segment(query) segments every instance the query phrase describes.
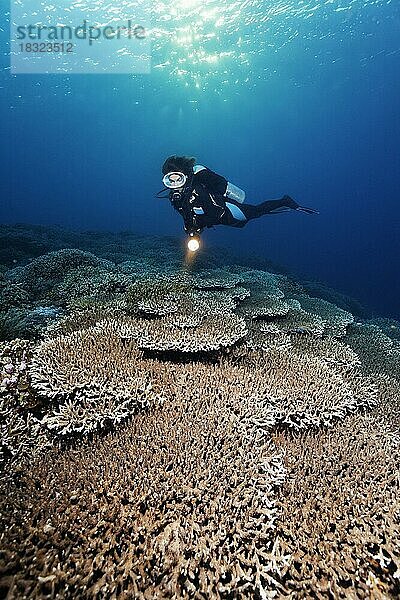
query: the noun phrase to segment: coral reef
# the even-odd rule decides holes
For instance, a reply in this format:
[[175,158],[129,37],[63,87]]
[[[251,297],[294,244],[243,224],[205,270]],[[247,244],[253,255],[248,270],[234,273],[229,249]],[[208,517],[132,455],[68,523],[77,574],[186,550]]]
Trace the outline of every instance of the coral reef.
[[[122,336],[130,339],[134,339],[138,347],[143,350],[185,353],[193,353],[217,351],[232,346],[246,336],[247,330],[244,320],[231,312],[223,315],[207,314],[201,320],[193,321],[182,321],[179,316],[172,315],[157,320],[129,319],[103,323],[106,327],[118,332]],[[98,323],[97,328],[102,327],[102,323]]]
[[384,318],[375,318],[367,321],[367,323],[378,326],[381,331],[386,335],[392,339],[400,341],[400,322],[394,319]]
[[141,354],[133,343],[126,343],[109,328],[98,328],[94,327],[42,342],[34,352],[31,362],[30,372],[33,389],[49,399],[59,401],[58,407],[44,416],[42,423],[51,429],[55,429],[62,434],[91,431],[108,423],[117,423],[134,412],[136,408],[145,408],[153,401],[160,399],[149,379],[150,365],[142,360]]
[[[14,547],[7,555],[9,568],[20,574],[30,570],[29,578],[17,574],[10,582],[10,594],[33,597],[62,594],[66,597],[135,597],[162,598],[203,596],[220,597],[235,591],[238,597],[259,595],[277,579],[286,561],[274,539],[274,527],[277,516],[276,490],[284,478],[282,455],[265,435],[261,435],[256,427],[245,426],[237,415],[222,402],[214,398],[208,402],[195,396],[181,394],[176,400],[134,418],[132,422],[118,432],[67,453],[54,452],[37,468],[35,476],[41,487],[36,487],[33,482],[20,490],[8,491],[19,507],[30,497],[27,518],[6,531],[5,540]],[[35,533],[26,530],[26,521],[36,521]],[[29,555],[34,548],[37,559],[33,564]]]
[[354,318],[352,314],[323,299],[313,298],[307,295],[292,295],[292,298],[298,301],[302,310],[303,310],[308,314],[315,315],[324,320],[324,332],[329,335],[341,337],[346,335],[347,327],[354,322]]
[[107,265],[107,269],[102,266],[87,266],[79,267],[68,272],[59,283],[51,291],[51,296],[54,301],[63,305],[70,305],[83,298],[90,300],[94,299],[98,297],[105,298],[113,297],[114,295],[123,293],[131,283],[131,278]]
[[314,281],[302,281],[301,284],[304,292],[313,297],[317,297],[325,300],[329,302],[359,318],[368,318],[368,311],[359,301],[333,289],[320,282]]
[[283,434],[275,440],[286,449],[287,479],[282,490],[281,501],[283,510],[277,525],[277,534],[284,542],[283,551],[291,557],[284,577],[287,594],[297,598],[397,598],[400,591],[400,518],[398,470],[400,462],[400,447],[398,437],[396,442],[374,413],[365,416],[357,415],[349,417],[329,431],[308,432],[298,436]]
[[346,336],[345,341],[360,357],[364,371],[392,376],[400,380],[400,345],[397,340],[393,340],[389,337],[376,325],[368,323],[355,323],[349,330]]
[[33,345],[30,341],[17,339],[10,342],[0,342],[0,472],[7,468],[13,472],[36,456],[50,444],[42,428],[39,421],[30,411],[40,403],[32,388],[29,370],[29,364],[33,350]]
[[88,252],[85,252],[79,249],[62,249],[34,258],[26,266],[19,266],[7,272],[6,275],[11,281],[21,285],[27,290],[32,298],[42,297],[70,272],[78,268],[87,267],[100,267],[113,269],[113,263],[103,260]]
[[192,265],[185,263],[180,243],[170,238],[156,239],[132,234],[72,233],[24,226],[0,230],[22,260],[16,265],[6,252],[2,261],[11,268],[0,276],[0,342],[0,525],[3,531],[0,558],[0,587],[2,596],[12,598],[213,598],[395,598],[400,596],[400,496],[398,470],[400,462],[400,346],[397,321],[385,319],[354,320],[351,300],[307,282],[301,284],[284,274],[268,271],[255,261],[241,265],[222,252],[204,254]]

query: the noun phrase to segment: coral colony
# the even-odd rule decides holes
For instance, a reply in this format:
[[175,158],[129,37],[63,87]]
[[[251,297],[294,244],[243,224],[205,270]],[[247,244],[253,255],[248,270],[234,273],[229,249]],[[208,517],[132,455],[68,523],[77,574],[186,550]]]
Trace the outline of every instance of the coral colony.
[[318,284],[302,284],[266,265],[230,260],[215,250],[188,269],[176,240],[112,234],[75,234],[56,229],[1,227],[0,287],[1,509],[1,593],[10,598],[261,598],[397,598],[400,593],[400,519],[399,486],[400,442],[400,330],[397,321],[367,319],[356,302]]

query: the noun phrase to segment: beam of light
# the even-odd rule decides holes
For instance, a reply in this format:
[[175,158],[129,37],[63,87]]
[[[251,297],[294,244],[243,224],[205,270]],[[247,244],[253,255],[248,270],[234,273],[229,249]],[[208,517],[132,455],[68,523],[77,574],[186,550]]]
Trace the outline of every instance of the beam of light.
[[192,252],[196,252],[198,251],[200,247],[200,243],[198,239],[196,238],[192,238],[188,240],[187,246],[189,251]]
[[[354,35],[368,15],[364,16],[369,6],[383,11],[390,0],[325,0],[321,2],[310,0],[178,0],[172,2],[165,0],[155,0],[151,9],[151,19],[154,26],[153,63],[159,72],[163,72],[171,84],[201,91],[212,88],[219,93],[228,87],[255,87],[259,81],[266,80],[275,73],[281,52],[291,52],[286,48],[291,45],[295,53],[300,46],[315,44],[320,39],[340,39],[347,35]],[[316,51],[323,55],[324,48]]]

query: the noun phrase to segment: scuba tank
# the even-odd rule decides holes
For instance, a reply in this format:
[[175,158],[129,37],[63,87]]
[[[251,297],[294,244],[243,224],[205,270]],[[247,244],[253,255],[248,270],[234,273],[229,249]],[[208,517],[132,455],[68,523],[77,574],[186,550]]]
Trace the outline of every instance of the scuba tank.
[[234,200],[239,203],[243,203],[245,199],[246,194],[244,190],[240,189],[240,188],[230,182],[228,182],[226,191],[224,195],[228,198]]

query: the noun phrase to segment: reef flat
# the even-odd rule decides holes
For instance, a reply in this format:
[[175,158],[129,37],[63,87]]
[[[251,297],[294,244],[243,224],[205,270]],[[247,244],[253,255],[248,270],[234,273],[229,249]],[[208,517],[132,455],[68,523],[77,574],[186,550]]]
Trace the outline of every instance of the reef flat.
[[358,302],[315,282],[302,282],[257,259],[242,260],[218,249],[207,250],[189,263],[178,240],[131,234],[77,233],[47,227],[1,226],[0,231],[0,299],[1,523],[0,588],[2,598],[212,598],[398,598],[400,594],[400,324],[392,319],[371,319]]

